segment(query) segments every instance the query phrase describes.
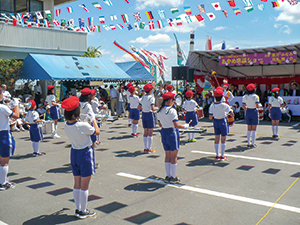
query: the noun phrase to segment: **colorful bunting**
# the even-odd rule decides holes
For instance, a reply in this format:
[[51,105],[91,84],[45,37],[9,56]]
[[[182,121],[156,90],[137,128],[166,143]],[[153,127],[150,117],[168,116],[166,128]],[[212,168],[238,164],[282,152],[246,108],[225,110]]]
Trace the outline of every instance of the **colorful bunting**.
[[124,1],[128,4],[129,4],[129,1],[127,0]]
[[222,10],[221,9],[219,2],[214,2],[216,3],[211,3],[215,10],[220,11],[218,10]]
[[102,9],[101,5],[97,2],[92,2],[94,3],[91,3],[94,7],[100,10],[102,10]]
[[[27,14],[28,19],[30,22],[34,22],[33,19],[32,14],[29,12],[25,13]],[[52,19],[51,12],[48,10],[45,10],[45,14],[47,15],[48,18],[48,14],[46,13],[49,13],[50,12],[50,17],[52,22]],[[7,18],[10,20],[8,17]]]
[[103,0],[103,2],[109,6],[112,6],[112,4],[111,0]]
[[233,0],[229,0],[231,1],[226,1],[228,2],[230,7],[236,7],[235,1]]
[[110,29],[112,30],[116,30],[116,27],[114,25],[110,25]]
[[135,31],[138,30],[139,30],[139,25],[136,21],[134,24]]
[[278,2],[279,1],[275,1],[271,2],[274,9],[276,7],[280,7],[280,6]]
[[148,20],[152,20],[153,18],[153,16],[151,11],[146,11],[148,12],[145,12],[148,19]]
[[183,7],[186,14],[187,15],[192,15],[191,8],[188,6],[184,7]]
[[165,19],[165,14],[164,10],[158,10],[158,15],[159,15],[161,19]]
[[119,24],[116,24],[119,28],[120,29],[122,29],[120,30],[124,29],[123,25]]
[[105,17],[103,16],[99,16],[99,20],[100,24],[105,24]]
[[243,0],[244,4],[247,6],[253,6],[253,4],[252,0]]
[[140,22],[139,27],[141,28],[139,29],[144,29],[145,27],[145,22]]
[[245,6],[244,9],[248,12],[249,12],[253,11],[253,7],[251,6]]
[[68,26],[72,28],[74,27],[74,19],[69,19],[68,22]]
[[213,14],[215,13],[206,13],[206,14],[210,20],[211,21],[215,19],[217,17]]
[[38,20],[44,19],[43,18],[43,17],[41,13],[42,12],[37,12],[35,13]]
[[176,17],[175,20],[177,26],[179,26],[183,25],[182,21],[180,17]]
[[61,9],[56,9],[56,17],[59,17],[61,13]]
[[178,8],[171,8],[170,10],[172,14],[179,12]]
[[81,5],[78,6],[82,8],[87,12],[89,12],[89,10],[87,9],[85,4],[81,4]]
[[257,8],[262,11],[262,9],[263,11],[265,7],[263,3],[260,4],[259,5],[258,3]]
[[196,17],[195,18],[200,22],[204,20],[204,18],[199,14],[194,16]]
[[111,30],[110,29],[110,27],[106,25],[103,25],[103,28],[107,31]]
[[155,29],[154,25],[154,21],[149,21],[149,28],[150,30]]
[[61,26],[66,26],[66,20],[65,19],[61,19]]
[[202,5],[197,5],[198,9],[199,9],[200,13],[206,13],[205,6],[204,4],[200,4]]
[[67,7],[68,14],[69,13],[73,13],[73,8],[71,7]]
[[160,29],[164,27],[163,21],[162,23],[162,20],[157,20],[159,30]]
[[117,20],[117,16],[115,15],[110,15],[111,22],[112,21]]
[[226,10],[222,10],[222,11],[224,14],[227,19],[228,17],[228,11]]
[[187,23],[191,23],[192,21],[191,16],[185,16],[186,21]]
[[269,0],[260,0],[263,2],[267,2]]
[[97,25],[97,29],[98,33],[101,33],[101,26],[99,25]]
[[292,5],[297,5],[298,3],[298,1],[296,0],[288,0],[289,4]]
[[234,8],[233,10],[235,14],[236,15],[237,15],[241,14],[241,10],[240,12],[239,8]]
[[79,28],[85,27],[84,26],[84,18],[80,18],[78,19],[79,23]]
[[126,14],[122,14],[121,17],[124,23],[129,23],[128,15]]
[[13,18],[13,26],[17,26],[17,19],[15,18]]
[[48,27],[50,27],[49,23],[50,22],[46,19],[43,20],[45,26]]
[[95,18],[91,17],[88,17],[88,25],[89,27],[93,26],[93,19]]
[[[45,10],[45,13],[49,21],[52,21],[52,15],[50,10]],[[33,19],[31,13],[28,13],[29,20],[33,22]]]
[[24,27],[24,22],[25,24],[24,18],[22,13],[17,13],[18,20],[21,22],[21,26]]
[[87,32],[91,32],[90,27],[86,26],[86,30]]
[[174,24],[173,25],[173,20],[174,19],[171,18],[167,19],[167,21],[169,24],[171,28]]
[[131,25],[132,24],[127,23],[126,25],[129,31],[133,29]]
[[141,17],[139,12],[135,12],[137,13],[133,13],[133,14],[135,21],[141,21]]

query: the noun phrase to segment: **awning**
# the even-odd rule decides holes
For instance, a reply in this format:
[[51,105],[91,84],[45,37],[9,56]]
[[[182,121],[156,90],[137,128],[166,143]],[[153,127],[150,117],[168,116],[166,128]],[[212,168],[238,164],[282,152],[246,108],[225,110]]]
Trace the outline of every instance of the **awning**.
[[37,79],[42,80],[101,80],[106,81],[127,80],[131,80],[131,77],[128,75],[114,63],[110,59],[102,58],[93,58],[81,57],[63,56],[45,55],[37,54],[29,54],[23,62],[24,64],[19,75],[19,79],[29,79],[33,80]]
[[139,62],[135,61],[132,61],[128,62],[116,63],[117,67],[118,66],[131,77],[132,80],[139,81],[154,81],[155,79],[148,70],[143,67]]
[[[192,68],[202,71],[204,75],[205,74],[209,74],[212,70],[216,71],[219,77],[236,78],[245,78],[268,77],[296,76],[300,76],[300,42],[299,44],[271,47],[262,48],[244,49],[224,50],[212,51],[191,51],[187,61],[187,65]],[[276,60],[280,59],[279,63],[272,62],[267,64],[263,63],[259,64],[255,64],[255,62],[251,61],[252,57],[262,54],[268,55],[267,54],[271,56],[275,55]],[[230,63],[226,65],[220,65],[219,60],[231,56],[232,59],[236,59],[240,56],[249,59],[248,64],[244,63],[245,64]],[[281,58],[280,54],[282,54],[285,52],[291,52],[295,54],[296,58],[296,62],[288,61],[288,64],[284,61],[281,62],[281,59],[286,59],[285,56]]]

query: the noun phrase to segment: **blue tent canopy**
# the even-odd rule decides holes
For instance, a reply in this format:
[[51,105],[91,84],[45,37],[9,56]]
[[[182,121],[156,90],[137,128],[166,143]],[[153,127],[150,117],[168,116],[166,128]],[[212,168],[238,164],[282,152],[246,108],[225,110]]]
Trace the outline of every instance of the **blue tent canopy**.
[[100,58],[75,57],[73,56],[59,56],[49,55],[33,54],[29,54],[23,62],[24,64],[19,75],[19,79],[29,79],[33,80],[37,79],[42,80],[101,80],[105,81],[126,80],[131,80],[131,77],[128,75],[114,63],[110,59]]
[[128,62],[116,63],[117,67],[118,66],[130,76],[132,80],[143,81],[154,81],[155,79],[148,71],[148,70],[143,67],[139,62],[135,61],[132,61]]

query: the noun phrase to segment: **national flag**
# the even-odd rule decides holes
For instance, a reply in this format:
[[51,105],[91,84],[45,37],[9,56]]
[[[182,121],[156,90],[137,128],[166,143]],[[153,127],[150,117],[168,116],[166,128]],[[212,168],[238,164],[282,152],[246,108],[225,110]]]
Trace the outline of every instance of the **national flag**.
[[15,18],[13,18],[13,26],[17,26],[17,19]]
[[298,3],[298,1],[296,0],[288,0],[289,4],[292,5],[297,5]]
[[213,14],[215,13],[206,13],[206,14],[210,20],[211,21],[215,19],[217,17]]
[[46,19],[43,20],[45,26],[48,27],[50,27],[49,23],[50,22]]
[[188,6],[184,7],[183,7],[186,14],[187,15],[192,15],[191,8]]
[[175,18],[176,25],[179,26],[183,25],[182,21],[180,17],[176,17],[178,18]]
[[88,25],[89,27],[93,26],[93,19],[95,18],[91,17],[88,17]]
[[69,19],[68,22],[68,26],[72,28],[74,27],[74,19]]
[[164,27],[163,21],[162,23],[162,20],[157,20],[159,30],[160,29]]
[[263,2],[267,2],[269,0],[260,0]]
[[243,0],[244,4],[247,6],[253,6],[253,4],[252,0]]
[[86,30],[87,32],[91,32],[90,27],[86,26]]
[[183,60],[184,62],[183,53],[183,52],[180,47],[177,37],[175,33],[173,33],[176,41],[177,57],[177,62],[178,66],[184,66]]
[[278,2],[279,1],[275,1],[271,2],[274,9],[276,7],[280,7],[280,6]]
[[91,28],[90,26],[90,30],[93,32],[95,32],[96,26],[92,26]]
[[196,17],[195,18],[200,22],[204,20],[204,18],[199,14],[194,16]]
[[97,29],[98,33],[101,33],[101,26],[99,25],[97,25]]
[[65,19],[61,19],[61,26],[66,26],[66,20]]
[[10,16],[14,19],[16,19],[15,15],[13,13],[9,13]]
[[[32,27],[32,25],[33,24],[29,23],[28,22],[27,27]],[[7,21],[9,20],[5,21],[5,23],[9,22]]]
[[127,23],[126,25],[129,31],[133,29],[131,25],[132,24]]
[[241,14],[241,10],[240,12],[239,8],[234,8],[233,10],[236,15],[237,15]]
[[56,9],[56,17],[59,17],[61,13],[61,9]]
[[7,20],[11,20],[10,19],[5,13],[1,13],[1,17],[3,17]]
[[262,11],[262,9],[263,11],[265,7],[263,3],[260,4],[259,5],[258,3],[257,8]]
[[69,13],[73,13],[73,8],[71,7],[67,7],[68,14]]
[[41,13],[42,12],[37,11],[39,12],[35,12],[36,16],[38,20],[43,19],[43,17]]
[[103,0],[103,2],[109,6],[112,6],[112,4],[111,0]]
[[159,16],[160,16],[161,19],[165,19],[165,14],[164,10],[159,10],[157,11]]
[[204,4],[200,4],[202,5],[197,5],[198,9],[199,9],[200,13],[206,13],[205,6]]
[[207,35],[206,38],[206,43],[205,50],[212,50],[212,47],[211,36]]
[[249,12],[253,11],[253,7],[251,6],[245,6],[244,9],[248,12]]
[[25,24],[24,18],[22,13],[17,13],[18,20],[21,22],[21,26],[24,27],[24,22]]
[[215,10],[220,11],[218,10],[222,10],[221,9],[219,2],[214,2],[216,3],[211,3]]
[[[27,16],[29,21],[32,22],[34,22],[32,15],[30,12],[27,12]],[[52,22],[51,12],[49,10],[46,10],[45,12],[46,14],[46,11],[49,11],[50,13],[51,20]],[[48,15],[47,14],[47,16],[48,16]],[[48,18],[49,20],[49,17]]]
[[79,21],[79,28],[85,27],[84,26],[84,18],[80,18],[78,19]]
[[145,12],[148,19],[148,20],[152,20],[153,18],[153,16],[151,11],[146,11],[148,12]]
[[228,18],[228,11],[226,10],[221,11],[223,12],[226,18]]
[[225,50],[226,48],[226,46],[225,41],[222,41],[221,46],[221,50]]
[[104,29],[107,31],[111,30],[110,29],[110,27],[106,25],[103,25]]
[[179,12],[178,8],[171,8],[170,10],[172,14]]
[[174,25],[173,20],[174,19],[170,18],[168,19],[167,20],[168,24],[169,22],[170,27],[172,27]]
[[141,17],[139,12],[135,12],[137,13],[133,13],[133,14],[135,21],[141,21]]
[[105,17],[103,16],[99,16],[99,20],[100,24],[105,24]]
[[149,28],[150,30],[155,29],[154,25],[154,21],[149,21]]
[[74,27],[74,30],[78,32],[79,31],[80,31],[82,30],[78,27]]
[[135,22],[134,25],[135,30],[139,30],[139,26],[137,22]]
[[139,27],[141,28],[139,29],[144,29],[145,27],[145,22],[140,22]]
[[236,7],[236,4],[234,0],[229,0],[231,1],[226,1],[228,2],[230,7]]
[[115,15],[110,15],[110,18],[112,21],[117,20],[117,16]]
[[81,5],[78,6],[82,8],[87,12],[89,12],[89,10],[87,9],[85,4],[81,4]]
[[97,2],[92,2],[94,3],[91,3],[94,7],[100,10],[102,9],[101,5]]
[[36,23],[36,27],[38,27],[39,29],[40,25],[40,24],[38,20]]
[[119,24],[116,24],[118,28],[119,27],[121,30],[124,29],[123,25]]
[[110,25],[110,29],[112,30],[116,30],[116,29],[115,25]]
[[124,1],[128,4],[129,4],[129,1],[127,0]]
[[127,14],[122,14],[121,17],[124,23],[129,23],[129,19]]
[[186,21],[187,23],[191,23],[192,21],[191,16],[185,16]]

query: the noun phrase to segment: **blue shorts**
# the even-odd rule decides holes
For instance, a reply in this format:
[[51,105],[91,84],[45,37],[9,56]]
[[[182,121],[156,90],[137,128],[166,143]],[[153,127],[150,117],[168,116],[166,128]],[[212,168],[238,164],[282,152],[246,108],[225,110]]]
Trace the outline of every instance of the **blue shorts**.
[[39,124],[30,124],[30,138],[32,142],[40,142],[38,141],[43,140],[43,135],[41,129],[38,125]]
[[2,130],[4,131],[0,131],[0,156],[3,157],[9,157],[14,155],[15,145],[15,141],[11,133],[11,131],[7,130]]
[[270,111],[271,115],[271,119],[274,120],[281,120],[281,111],[279,107],[272,107]]
[[191,111],[193,112],[186,112],[185,122],[188,123],[192,120],[192,123],[191,121],[190,126],[194,127],[195,126],[198,124],[198,119],[197,115],[195,111]]
[[127,103],[127,109],[130,113],[130,103]]
[[142,120],[143,128],[147,128],[151,129],[155,127],[156,125],[155,120],[155,116],[153,112],[142,112]]
[[255,107],[255,109],[249,109],[249,107],[246,111],[246,116],[245,118],[247,125],[258,125],[259,121],[258,111]]
[[180,140],[179,132],[178,129],[174,128],[162,128],[161,131],[161,138],[163,146],[163,147],[165,151],[170,150],[170,151],[179,150]]
[[71,149],[71,157],[70,155],[71,160],[71,164],[73,175],[73,176],[77,176],[86,177],[93,175],[95,172],[95,166],[94,149],[91,147],[87,147],[85,148],[80,150],[76,150],[72,148]]
[[215,135],[227,136],[228,132],[229,134],[229,130],[228,119],[226,118],[222,118],[224,119],[214,119],[214,127]]
[[[94,144],[96,141],[99,141],[99,135],[91,135],[91,139]],[[97,124],[100,130],[101,126],[102,128],[102,123],[97,123]],[[92,126],[94,125],[92,124],[91,124]]]
[[134,108],[132,109],[130,109],[130,119],[137,120],[141,119],[140,118],[140,111],[138,109]]
[[52,106],[50,109],[50,116],[52,120],[55,120],[59,118],[59,116],[58,107],[56,106]]

